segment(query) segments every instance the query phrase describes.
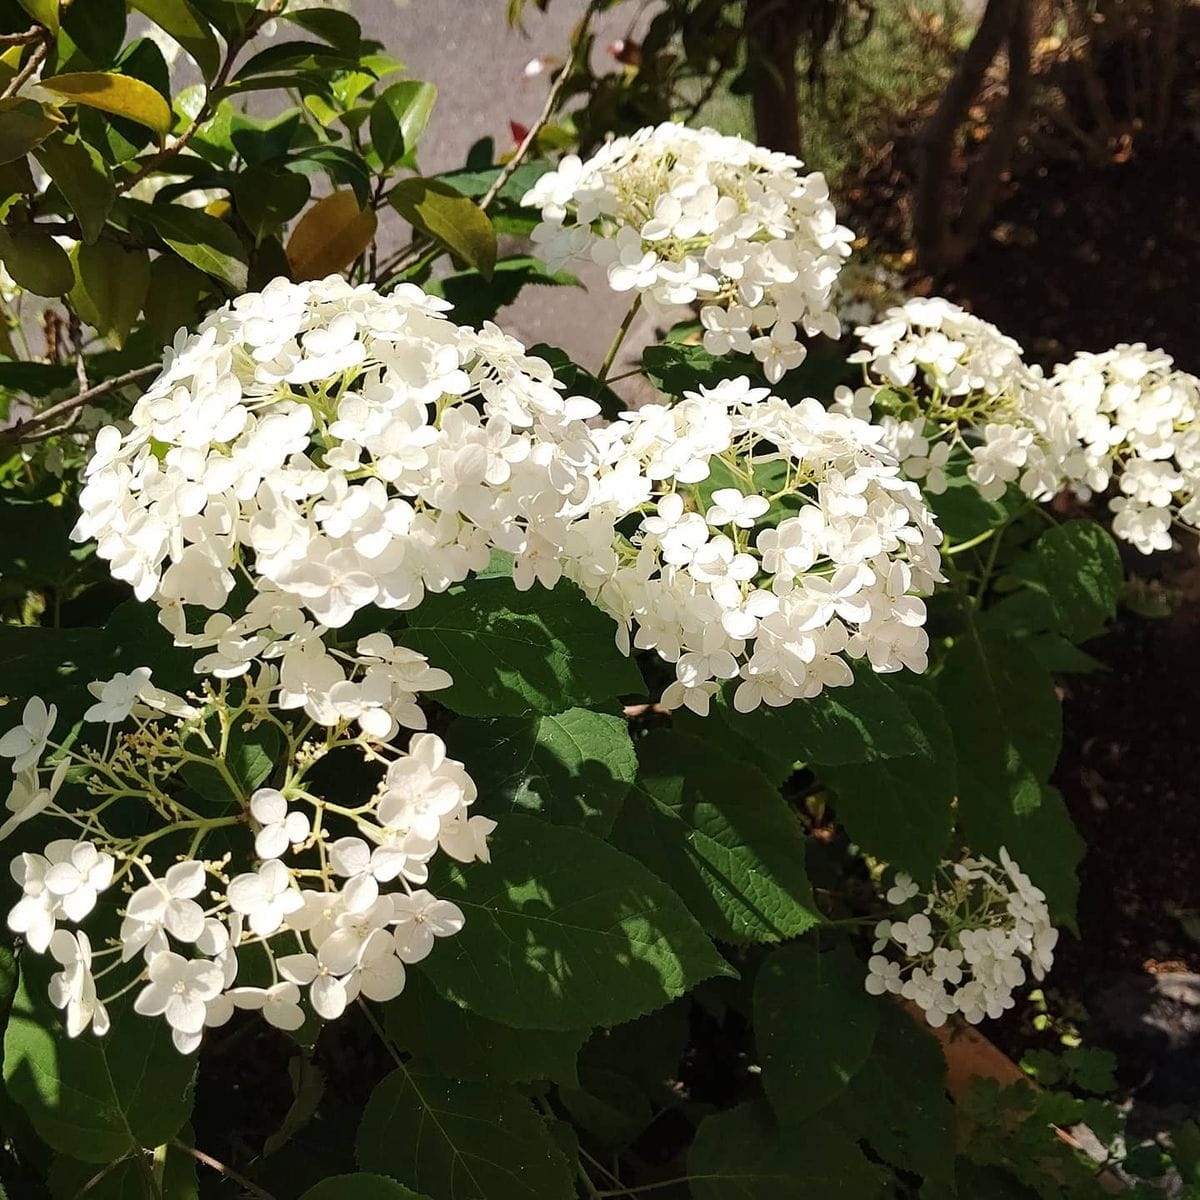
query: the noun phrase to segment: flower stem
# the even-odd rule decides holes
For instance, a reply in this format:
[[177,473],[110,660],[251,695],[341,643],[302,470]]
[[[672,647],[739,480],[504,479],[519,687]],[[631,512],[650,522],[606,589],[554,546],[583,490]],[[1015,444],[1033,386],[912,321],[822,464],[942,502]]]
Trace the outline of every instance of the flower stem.
[[634,300],[621,323],[596,376],[597,394],[606,381],[620,349],[641,306],[642,298],[640,293]]

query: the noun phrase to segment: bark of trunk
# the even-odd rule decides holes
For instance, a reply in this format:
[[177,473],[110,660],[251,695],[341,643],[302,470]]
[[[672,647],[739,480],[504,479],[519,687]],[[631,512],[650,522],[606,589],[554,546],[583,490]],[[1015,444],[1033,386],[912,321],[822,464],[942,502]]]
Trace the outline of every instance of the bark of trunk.
[[757,142],[770,149],[800,156],[800,137],[796,63],[799,46],[799,25],[796,9],[804,0],[745,0],[744,24],[748,57],[754,71],[752,105]]

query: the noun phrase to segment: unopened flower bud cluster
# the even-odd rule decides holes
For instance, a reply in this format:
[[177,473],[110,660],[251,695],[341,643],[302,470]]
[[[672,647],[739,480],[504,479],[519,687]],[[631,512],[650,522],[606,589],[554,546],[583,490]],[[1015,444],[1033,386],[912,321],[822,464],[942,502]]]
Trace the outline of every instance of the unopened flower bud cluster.
[[[191,1053],[207,1028],[226,1023],[236,1009],[257,1010],[278,1029],[295,1030],[305,1021],[302,993],[317,1017],[333,1021],[358,996],[383,1002],[404,989],[406,965],[425,959],[437,940],[463,928],[463,912],[427,891],[428,863],[439,850],[462,862],[488,859],[487,838],[495,823],[470,811],[476,787],[435,734],[416,733],[404,751],[388,742],[395,725],[342,718],[304,739],[279,718],[279,671],[270,663],[236,685],[221,683],[188,701],[154,687],[146,667],[92,686],[96,700],[84,720],[109,727],[101,750],[53,741],[57,710],[35,697],[26,704],[19,724],[0,737],[0,755],[12,761],[13,781],[0,838],[39,829],[39,840],[12,860],[11,871],[21,895],[8,914],[8,927],[24,938],[28,953],[50,954],[59,969],[50,977],[49,998],[64,1011],[68,1035],[108,1031],[112,1004],[129,1003],[144,1017],[165,1019],[180,1052]],[[286,747],[273,780],[247,794],[224,758],[228,739],[264,723]],[[374,792],[335,801],[319,792],[310,772],[332,754],[361,756],[378,774]],[[389,668],[392,657],[385,634],[360,641],[350,672],[354,678]],[[226,796],[188,786],[197,765],[214,777]],[[61,835],[43,844],[40,832],[49,820],[61,826]],[[408,652],[400,652],[401,670],[411,670]]]
[[999,865],[984,857],[968,858],[953,864],[943,864],[931,890],[926,895],[910,877],[899,873],[886,895],[887,902],[909,912],[907,917],[881,920],[876,926],[865,986],[872,995],[897,994],[919,1006],[931,1026],[939,1027],[956,1013],[972,1024],[997,1018],[1014,1005],[1014,993],[1031,977],[1040,981],[1051,968],[1058,935],[1050,920],[1045,897],[1002,847]]
[[[661,697],[667,709],[684,705],[703,716],[722,681],[738,680],[732,702],[740,712],[816,696],[825,688],[852,684],[851,660],[865,659],[875,671],[925,670],[928,642],[921,598],[941,577],[937,530],[914,484],[900,478],[895,462],[880,444],[880,430],[807,399],[794,407],[743,377],[689,393],[674,405],[647,404],[596,435],[605,447],[599,486],[613,498],[588,518],[598,540],[615,547],[607,573],[598,554],[567,567],[587,592],[619,621],[622,646],[653,650],[675,667],[676,677]],[[634,511],[641,517],[628,540],[611,541],[616,522]]]
[[610,141],[585,162],[569,154],[525,195],[523,203],[540,209],[544,220],[533,233],[536,252],[555,270],[586,255],[605,268],[613,290],[638,294],[655,312],[672,305],[699,303],[705,348],[719,356],[733,351],[755,355],[772,383],[805,360],[806,349],[798,334],[839,336],[839,323],[830,308],[830,295],[854,235],[838,224],[826,181],[820,173],[803,174],[801,160],[758,147],[741,138],[668,123]]
[[1086,499],[1115,483],[1117,493],[1110,501],[1114,534],[1146,553],[1170,548],[1172,524],[1200,528],[1200,379],[1174,368],[1170,356],[1142,345],[1122,345],[1101,354],[1081,353],[1046,376],[1023,362],[1021,347],[990,324],[941,299],[918,298],[888,311],[878,323],[855,330],[862,345],[849,359],[864,366],[865,386],[840,389],[835,407],[878,422],[886,431],[886,443],[900,460],[905,474],[933,496],[946,490],[951,459],[961,452],[969,461],[965,472],[986,499],[998,500],[1012,484],[1033,500],[1048,501],[1065,488]]

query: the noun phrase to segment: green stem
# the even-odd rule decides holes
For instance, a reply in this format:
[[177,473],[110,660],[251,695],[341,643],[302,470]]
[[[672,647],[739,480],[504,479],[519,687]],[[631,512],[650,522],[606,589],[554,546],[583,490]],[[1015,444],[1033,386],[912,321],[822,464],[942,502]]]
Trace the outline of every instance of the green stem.
[[952,556],[973,548],[994,536],[996,529],[992,528],[966,541],[958,543],[948,547],[943,551],[943,556]]
[[643,299],[639,293],[635,298],[631,306],[627,312],[601,365],[596,377],[597,393],[607,380],[609,372],[639,310]]
[[597,1191],[596,1196],[602,1198],[634,1195],[676,1186],[685,1185],[691,1182],[692,1177],[684,1176],[663,1181],[618,1189]]

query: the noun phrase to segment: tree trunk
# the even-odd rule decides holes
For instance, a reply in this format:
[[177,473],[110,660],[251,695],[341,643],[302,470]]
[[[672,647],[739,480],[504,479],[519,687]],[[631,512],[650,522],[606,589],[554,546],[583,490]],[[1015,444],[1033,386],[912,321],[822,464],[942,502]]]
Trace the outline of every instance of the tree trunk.
[[805,0],[745,0],[744,25],[748,59],[753,71],[752,104],[757,143],[770,149],[800,156],[800,139],[796,60],[799,46],[799,23],[795,8]]

